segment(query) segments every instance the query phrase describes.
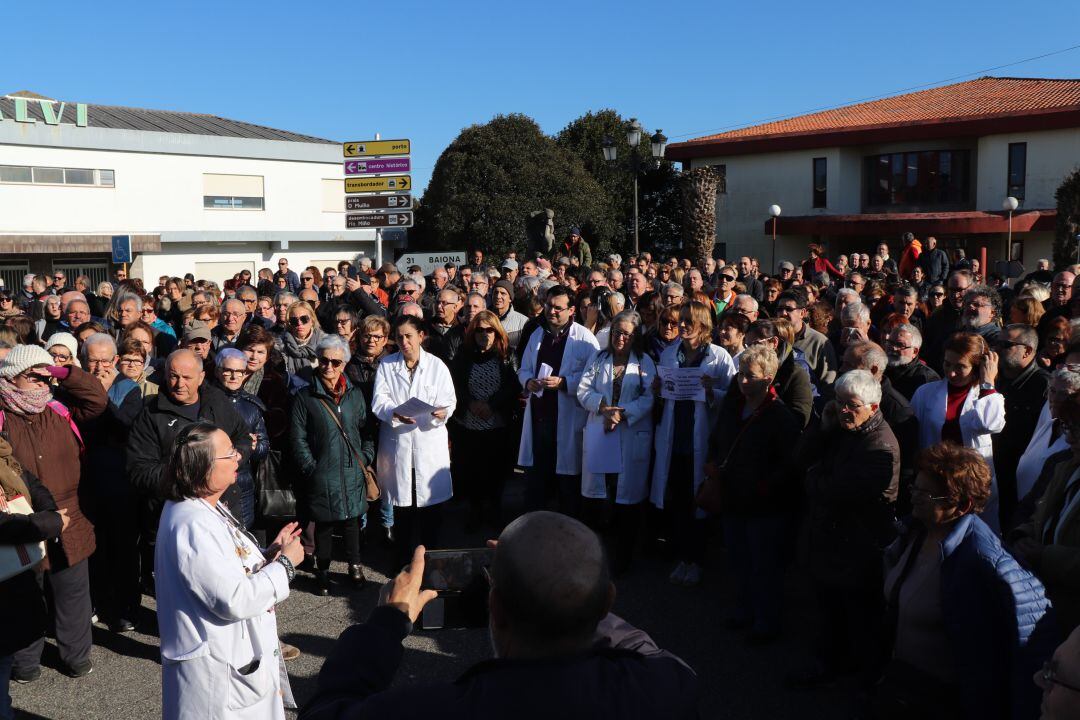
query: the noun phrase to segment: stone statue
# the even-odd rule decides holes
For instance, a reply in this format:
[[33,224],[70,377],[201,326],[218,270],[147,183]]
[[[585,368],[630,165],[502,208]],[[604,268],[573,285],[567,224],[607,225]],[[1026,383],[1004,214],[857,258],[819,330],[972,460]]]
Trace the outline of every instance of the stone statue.
[[538,253],[547,256],[551,251],[555,242],[554,221],[554,211],[549,209],[530,212],[526,228],[528,243],[528,253],[531,258]]

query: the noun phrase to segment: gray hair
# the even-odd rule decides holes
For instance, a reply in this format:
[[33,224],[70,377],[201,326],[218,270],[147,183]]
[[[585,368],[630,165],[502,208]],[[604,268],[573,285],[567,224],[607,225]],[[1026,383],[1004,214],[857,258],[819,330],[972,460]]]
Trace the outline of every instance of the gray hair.
[[87,361],[89,349],[93,346],[102,345],[108,346],[111,350],[111,355],[115,357],[118,353],[116,343],[112,337],[106,333],[97,332],[91,335],[84,341],[81,350],[80,355],[84,363]]
[[215,363],[216,367],[223,367],[224,361],[227,360],[241,360],[246,364],[248,359],[246,354],[237,348],[222,348],[217,354],[215,358]]
[[236,293],[236,298],[242,298],[246,297],[254,299],[257,299],[258,295],[256,289],[249,285],[244,285],[239,288]]
[[287,301],[290,305],[299,300],[298,296],[290,291],[281,291],[276,293],[273,298],[275,305],[283,301]]
[[142,312],[143,302],[141,297],[135,293],[129,291],[125,291],[114,295],[112,302],[112,306],[118,310],[124,303],[135,302],[137,311]]
[[870,312],[867,306],[860,302],[858,303],[850,303],[844,307],[841,313],[841,322],[846,322],[858,321],[861,323],[868,323],[870,320]]
[[752,311],[756,312],[759,311],[759,304],[757,300],[752,296],[748,294],[742,293],[744,294],[737,294],[733,301],[749,301],[751,305]]
[[911,338],[912,346],[916,348],[921,348],[923,341],[921,331],[914,325],[907,323],[905,323],[895,326],[891,333],[894,334],[900,332],[904,332],[909,334]]
[[685,296],[685,288],[681,284],[674,282],[669,282],[664,285],[662,289],[665,294],[669,291],[675,291],[675,294],[679,296]]
[[841,288],[837,293],[835,305],[839,306],[841,298],[852,296],[854,297],[854,302],[861,302],[858,292],[851,288]]
[[319,356],[325,350],[341,350],[343,354],[343,358],[346,363],[350,361],[351,357],[351,353],[347,341],[339,335],[334,334],[327,335],[316,345],[316,356]]
[[1004,331],[1013,332],[1017,334],[1017,340],[1032,349],[1033,352],[1037,350],[1039,341],[1038,334],[1035,328],[1029,325],[1021,323],[1016,323],[1005,326]]
[[1060,368],[1052,374],[1052,383],[1061,387],[1070,395],[1080,392],[1080,373],[1076,373],[1064,368]]
[[994,317],[997,318],[1001,317],[1002,305],[1001,297],[998,292],[986,285],[973,285],[966,290],[963,297],[963,303],[966,305],[973,298],[984,298],[991,302]]
[[834,392],[838,395],[843,392],[857,398],[867,404],[880,404],[882,393],[880,384],[868,370],[857,369],[846,372],[836,381]]
[[426,280],[422,272],[417,271],[408,275],[409,279],[416,283],[420,291],[424,291],[426,288]]
[[860,341],[848,346],[847,352],[853,352],[858,354],[860,364],[858,368],[870,372],[873,376],[873,369],[876,368],[878,372],[883,375],[888,366],[888,357],[882,348],[872,341]]
[[913,297],[918,298],[918,292],[916,288],[910,285],[900,285],[894,292],[894,296]]
[[[611,320],[609,324],[609,328],[613,328],[617,323],[626,322],[632,324],[634,336],[638,335],[642,321],[641,316],[636,311],[630,310],[626,310],[617,313]],[[614,333],[612,332],[608,338],[608,347],[604,349],[609,353],[613,350],[611,346]]]
[[232,298],[227,300],[223,303],[221,307],[222,311],[227,311],[231,304],[239,306],[239,310],[244,312],[246,315],[246,307],[243,302],[243,301],[236,298]]

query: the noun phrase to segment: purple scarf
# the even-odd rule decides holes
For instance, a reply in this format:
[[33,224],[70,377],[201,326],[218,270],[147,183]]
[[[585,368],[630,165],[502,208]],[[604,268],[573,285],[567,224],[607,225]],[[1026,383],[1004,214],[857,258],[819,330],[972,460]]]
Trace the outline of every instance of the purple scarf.
[[48,403],[53,400],[51,389],[47,384],[41,390],[21,390],[17,388],[12,380],[7,378],[0,378],[0,403],[5,409],[20,415],[34,415],[43,412],[46,408]]

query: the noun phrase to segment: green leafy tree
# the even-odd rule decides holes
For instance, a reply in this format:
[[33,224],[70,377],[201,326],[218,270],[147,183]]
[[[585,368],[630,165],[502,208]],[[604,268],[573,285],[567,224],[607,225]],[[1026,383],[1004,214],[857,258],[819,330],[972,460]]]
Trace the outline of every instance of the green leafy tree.
[[549,207],[555,211],[556,237],[561,240],[573,225],[579,225],[594,254],[607,251],[619,230],[605,191],[574,154],[556,144],[532,119],[520,114],[499,115],[487,123],[466,128],[440,155],[416,215],[416,226],[410,234],[410,245],[420,248],[457,250],[478,247],[491,257],[503,257],[510,249],[521,253],[526,247],[526,222],[530,212]]
[[1077,234],[1080,230],[1080,170],[1076,170],[1068,176],[1055,192],[1057,207],[1057,216],[1053,251],[1055,266],[1063,267],[1073,264],[1078,256],[1077,249]]
[[[629,121],[614,110],[606,109],[587,113],[568,124],[556,137],[557,143],[577,156],[607,194],[610,208],[618,223],[618,229],[613,241],[615,248],[625,254],[633,249],[633,167],[639,168],[639,243],[642,250],[667,251],[678,243],[682,221],[682,206],[677,183],[678,173],[673,163],[663,160],[658,163],[652,158],[650,141],[651,131],[643,127],[641,140],[635,148],[631,148],[626,138]],[[610,164],[604,159],[603,144],[605,137],[611,137],[617,149],[617,160]]]

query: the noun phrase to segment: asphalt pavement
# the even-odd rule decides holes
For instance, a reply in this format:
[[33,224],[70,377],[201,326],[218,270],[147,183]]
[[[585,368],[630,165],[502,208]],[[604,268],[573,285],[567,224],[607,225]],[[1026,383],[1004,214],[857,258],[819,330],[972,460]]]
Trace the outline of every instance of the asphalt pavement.
[[[724,552],[714,535],[702,584],[694,588],[675,587],[666,581],[673,564],[658,548],[640,552],[632,568],[617,580],[616,613],[653,636],[659,646],[680,656],[693,667],[701,679],[701,717],[729,720],[771,719],[832,720],[848,716],[854,695],[848,687],[812,692],[789,692],[783,685],[784,674],[803,666],[807,659],[809,616],[798,581],[789,576],[784,637],[768,647],[749,647],[741,634],[727,630],[722,622],[733,597],[732,579],[726,574]],[[141,720],[160,717],[160,670],[153,597],[145,596],[139,631],[119,636],[98,625],[94,627],[93,674],[74,680],[60,673],[54,640],[47,642],[41,679],[27,685],[12,684],[13,701],[19,718]],[[295,698],[301,704],[315,692],[318,671],[340,633],[351,624],[363,621],[376,604],[379,588],[391,571],[389,551],[374,537],[364,546],[368,584],[358,589],[348,584],[344,562],[334,562],[335,584],[329,597],[317,597],[312,576],[300,572],[288,599],[277,608],[280,638],[300,648],[302,655],[287,665]],[[473,664],[491,656],[487,630],[442,630],[413,633],[405,642],[407,650],[394,682],[397,686],[437,678],[452,680]],[[464,508],[454,501],[444,522],[446,547],[480,546],[493,530],[466,537],[462,531]]]

